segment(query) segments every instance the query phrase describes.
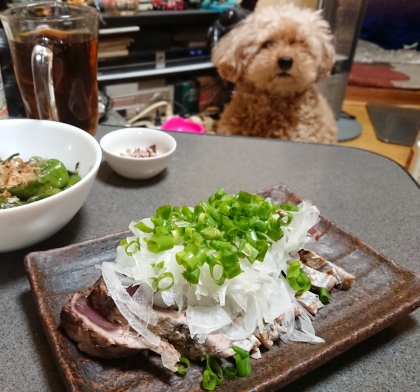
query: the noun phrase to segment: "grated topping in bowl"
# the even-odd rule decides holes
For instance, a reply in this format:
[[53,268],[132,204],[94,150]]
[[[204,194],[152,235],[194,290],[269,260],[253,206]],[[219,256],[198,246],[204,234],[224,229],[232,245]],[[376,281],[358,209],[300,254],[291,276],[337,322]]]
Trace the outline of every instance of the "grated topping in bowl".
[[156,150],[156,146],[155,144],[145,148],[137,148],[133,149],[127,148],[125,152],[121,152],[120,155],[123,156],[135,158],[144,158],[153,157],[157,156]]
[[10,196],[8,189],[21,184],[26,183],[33,180],[37,178],[35,171],[34,161],[25,162],[19,157],[14,157],[11,159],[7,159],[4,161],[0,160],[0,189],[4,189],[1,195],[6,196]]

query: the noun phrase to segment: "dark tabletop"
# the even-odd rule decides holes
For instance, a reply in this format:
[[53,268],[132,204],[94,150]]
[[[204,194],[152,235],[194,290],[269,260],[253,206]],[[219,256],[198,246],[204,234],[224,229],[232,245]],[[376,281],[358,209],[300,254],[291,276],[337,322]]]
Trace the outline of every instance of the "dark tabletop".
[[[264,139],[185,134],[174,133],[178,147],[169,168],[153,179],[145,181],[126,180],[113,172],[105,161],[101,165],[95,185],[81,209],[65,228],[49,239],[35,246],[16,252],[0,254],[0,391],[63,391],[64,387],[41,325],[23,266],[23,258],[28,252],[59,247],[127,229],[130,221],[153,215],[156,207],[170,202],[174,205],[194,204],[206,198],[223,185],[230,194],[243,189],[251,192],[262,190],[278,184],[285,184],[302,198],[311,200],[324,215],[403,267],[420,273],[420,188],[405,170],[393,161],[372,153],[353,148],[277,141]],[[284,391],[349,391],[418,391],[420,387],[420,310],[415,312],[286,387]],[[97,139],[114,128],[100,126]]]

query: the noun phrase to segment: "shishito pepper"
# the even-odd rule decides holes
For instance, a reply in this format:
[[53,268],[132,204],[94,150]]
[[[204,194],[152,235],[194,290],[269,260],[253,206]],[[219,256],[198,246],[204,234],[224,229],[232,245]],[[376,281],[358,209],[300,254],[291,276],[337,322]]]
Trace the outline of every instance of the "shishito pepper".
[[20,184],[9,189],[10,193],[22,200],[27,200],[34,196],[44,194],[49,190],[54,189],[62,189],[69,183],[69,174],[64,164],[60,161],[56,159],[49,159],[41,164],[37,170],[37,178],[24,184]]
[[71,172],[67,172],[69,173],[69,179],[66,185],[62,190],[67,189],[79,182],[81,180],[81,176],[79,174]]
[[74,185],[80,181],[81,181],[81,177],[78,173],[79,163],[77,163],[74,171],[68,170],[67,170],[69,177],[68,183],[67,184],[64,189],[62,190],[67,189]]
[[25,202],[30,203],[41,200],[54,195],[62,191],[61,189],[56,188],[53,188],[46,190],[44,193],[38,194],[31,197]]

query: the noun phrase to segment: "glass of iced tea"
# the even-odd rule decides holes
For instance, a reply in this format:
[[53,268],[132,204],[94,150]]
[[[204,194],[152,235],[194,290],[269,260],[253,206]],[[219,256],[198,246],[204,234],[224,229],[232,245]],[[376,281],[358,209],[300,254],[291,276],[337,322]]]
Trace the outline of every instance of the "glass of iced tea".
[[21,6],[14,6],[0,14],[1,20],[8,38],[16,77],[28,117],[36,119],[45,119],[63,122],[76,126],[94,135],[96,131],[98,116],[97,57],[98,37],[98,11],[91,7],[58,2],[37,2]]

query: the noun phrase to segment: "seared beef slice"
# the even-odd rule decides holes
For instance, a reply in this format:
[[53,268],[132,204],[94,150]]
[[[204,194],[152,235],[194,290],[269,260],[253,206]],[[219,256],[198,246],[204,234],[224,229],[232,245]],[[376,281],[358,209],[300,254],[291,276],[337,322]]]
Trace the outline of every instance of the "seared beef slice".
[[103,358],[116,358],[131,355],[137,353],[142,350],[149,349],[161,355],[164,366],[175,372],[176,370],[175,364],[179,361],[180,355],[178,351],[169,343],[162,338],[157,346],[153,346],[143,337],[129,331],[129,329],[111,322],[94,309],[90,301],[86,296],[89,293],[85,291],[73,294],[68,302],[62,309],[60,316],[62,326],[70,338],[76,341],[80,350],[94,357]]
[[[127,321],[121,314],[108,292],[106,285],[101,276],[89,292],[75,293],[63,308],[61,314],[61,324],[71,339],[77,341],[80,349],[90,355],[102,358],[111,358],[129,355],[147,348],[159,353],[162,349],[176,351],[191,359],[202,359],[207,354],[225,358],[236,354],[230,347],[230,340],[217,333],[209,334],[204,343],[199,343],[197,339],[191,337],[188,327],[185,313],[170,309],[153,308],[153,310],[158,319],[156,326],[148,324],[148,329],[161,338],[160,348],[151,347],[143,336],[137,336],[131,331]],[[130,287],[126,290],[133,296],[136,287]]]
[[141,336],[135,337],[130,332],[118,325],[112,323],[95,310],[93,308],[90,302],[82,292],[73,294],[67,304],[62,308],[61,315],[61,325],[65,330],[69,337],[77,342],[80,350],[92,356],[100,358],[113,358],[125,356],[136,353],[140,350],[148,349]]

